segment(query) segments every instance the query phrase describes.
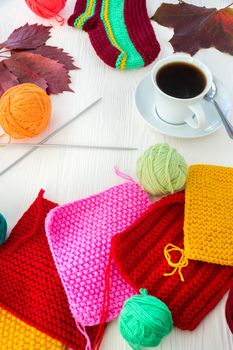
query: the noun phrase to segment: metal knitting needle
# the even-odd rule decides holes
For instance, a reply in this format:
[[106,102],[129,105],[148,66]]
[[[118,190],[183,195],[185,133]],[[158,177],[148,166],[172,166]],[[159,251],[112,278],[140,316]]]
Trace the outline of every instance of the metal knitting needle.
[[[40,145],[43,144],[47,141],[52,137],[54,136],[66,127],[75,121],[79,117],[90,109],[99,102],[102,98],[103,97],[100,97],[83,110],[77,115],[59,127],[51,133],[45,138],[36,145]],[[11,169],[25,158],[36,150],[37,150],[37,146],[33,146],[32,148],[23,155],[17,159],[17,160],[12,163],[2,171],[0,172],[0,176],[4,174],[9,170]]]
[[3,146],[11,146],[9,147],[18,146],[37,147],[44,148],[49,147],[49,148],[53,147],[68,148],[90,149],[103,150],[112,150],[125,151],[129,151],[138,150],[138,148],[128,147],[107,146],[89,145],[70,144],[52,143],[39,144],[29,143],[11,143],[13,144],[5,143],[0,143],[0,147]]

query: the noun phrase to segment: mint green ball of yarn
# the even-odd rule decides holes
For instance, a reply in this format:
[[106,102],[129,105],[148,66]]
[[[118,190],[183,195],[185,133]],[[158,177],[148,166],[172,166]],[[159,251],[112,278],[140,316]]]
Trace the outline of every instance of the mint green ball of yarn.
[[167,305],[157,298],[149,295],[146,289],[140,289],[140,294],[130,298],[125,302],[119,317],[119,326],[121,334],[126,341],[128,342],[132,349],[139,350],[143,347],[155,347],[161,342],[162,338],[171,332],[173,325],[172,315]]
[[137,166],[137,176],[140,184],[145,191],[153,195],[171,194],[178,191],[183,189],[186,181],[188,167],[183,156],[178,153],[176,149],[171,147],[167,144],[157,144],[151,147],[138,159]]
[[0,245],[3,244],[6,239],[7,231],[7,223],[3,215],[0,212]]

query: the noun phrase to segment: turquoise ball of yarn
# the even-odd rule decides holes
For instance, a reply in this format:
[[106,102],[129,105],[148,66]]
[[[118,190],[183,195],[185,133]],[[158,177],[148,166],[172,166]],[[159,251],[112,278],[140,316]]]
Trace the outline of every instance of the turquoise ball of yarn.
[[157,144],[151,147],[138,159],[137,166],[137,176],[140,184],[145,191],[153,195],[171,194],[178,191],[183,189],[186,181],[188,167],[183,156],[178,153],[176,149],[171,147],[167,144]]
[[167,305],[157,298],[149,295],[146,289],[140,289],[140,294],[130,298],[125,302],[119,317],[119,326],[121,334],[126,341],[128,342],[132,349],[139,350],[143,347],[154,347],[158,345],[164,336],[168,335],[172,331],[173,324],[172,315]]
[[3,215],[0,212],[0,245],[3,244],[6,239],[7,231],[7,223]]

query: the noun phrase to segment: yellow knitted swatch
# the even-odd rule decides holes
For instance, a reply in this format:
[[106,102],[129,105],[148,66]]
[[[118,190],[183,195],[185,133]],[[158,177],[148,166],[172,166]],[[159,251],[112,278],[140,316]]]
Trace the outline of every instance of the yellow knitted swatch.
[[185,209],[184,232],[184,240],[185,256],[190,259],[219,264],[233,266],[233,169],[219,166],[201,165],[192,165],[189,169],[185,190]]
[[63,350],[67,348],[58,341],[52,338],[30,326],[20,320],[8,312],[0,308],[0,349],[3,350]]

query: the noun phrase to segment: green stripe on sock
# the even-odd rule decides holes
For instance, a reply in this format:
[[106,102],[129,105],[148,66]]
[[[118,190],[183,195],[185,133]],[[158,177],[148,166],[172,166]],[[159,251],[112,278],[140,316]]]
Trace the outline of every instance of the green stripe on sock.
[[[142,56],[138,52],[134,46],[128,34],[126,26],[124,20],[124,0],[103,0],[102,4],[101,15],[101,19],[103,22],[109,39],[113,46],[117,47],[122,52],[118,58],[116,64],[116,68],[121,69],[121,63],[124,56],[126,55],[126,59],[125,68],[134,68],[139,67],[145,65]],[[107,16],[110,23],[112,33],[114,37],[114,40],[111,38],[109,29],[104,16],[106,8],[106,4],[108,1],[108,11]],[[113,42],[115,41],[118,46]]]
[[95,11],[96,5],[96,0],[87,0],[87,3],[85,12],[78,17],[75,21],[74,24],[75,27],[82,29],[87,20],[93,16]]

